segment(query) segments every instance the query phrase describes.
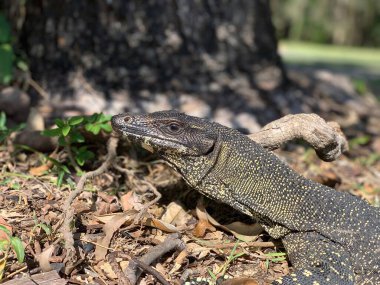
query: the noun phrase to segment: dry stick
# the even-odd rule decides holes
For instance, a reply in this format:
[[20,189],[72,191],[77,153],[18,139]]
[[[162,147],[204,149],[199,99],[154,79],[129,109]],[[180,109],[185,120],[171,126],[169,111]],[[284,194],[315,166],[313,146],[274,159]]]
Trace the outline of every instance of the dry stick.
[[336,122],[327,122],[317,115],[315,114],[298,114],[294,115],[288,115],[270,123],[263,127],[259,132],[249,135],[250,138],[266,148],[272,150],[276,149],[286,142],[295,139],[302,139],[311,145],[315,149],[318,156],[323,160],[328,161],[332,161],[339,157],[344,152],[348,151],[348,142],[339,126]]
[[70,225],[74,217],[74,210],[72,204],[76,197],[83,191],[84,187],[86,181],[106,171],[112,163],[116,156],[116,149],[119,138],[111,136],[108,141],[107,145],[107,149],[108,153],[106,159],[100,167],[96,170],[85,173],[80,179],[78,183],[75,191],[71,192],[69,196],[66,200],[62,209],[65,214],[63,222],[60,231],[65,241],[65,249],[67,250],[67,254],[65,258],[65,264],[73,257],[74,253],[74,241],[73,234],[70,228]]
[[134,262],[139,268],[155,277],[161,284],[166,285],[170,285],[170,283],[168,283],[162,275],[162,274],[157,271],[157,270],[141,261],[135,258],[134,258],[129,262]]
[[[181,251],[186,247],[183,241],[179,239],[179,233],[169,235],[162,243],[149,249],[147,253],[141,257],[139,261],[145,265],[150,265],[154,261],[168,252],[174,249],[181,250]],[[125,271],[125,273],[132,285],[136,284],[137,281],[142,272],[137,268],[141,266],[133,260],[131,260],[128,267]],[[145,270],[145,268],[142,269]]]
[[[112,268],[112,269],[117,276],[118,284],[125,285],[131,285],[131,283],[128,278],[123,271],[120,266],[116,259],[120,254],[117,252],[112,252],[107,255],[107,257],[109,262]],[[128,256],[127,257],[130,261],[130,257]]]

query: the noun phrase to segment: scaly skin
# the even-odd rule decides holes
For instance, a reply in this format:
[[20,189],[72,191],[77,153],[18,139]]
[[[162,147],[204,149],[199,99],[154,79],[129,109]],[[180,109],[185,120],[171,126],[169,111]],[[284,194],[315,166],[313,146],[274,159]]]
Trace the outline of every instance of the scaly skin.
[[165,111],[142,115],[121,114],[112,118],[113,128],[136,142],[141,143],[157,153],[183,176],[188,184],[208,197],[227,204],[259,221],[272,237],[282,239],[290,259],[295,269],[294,273],[277,280],[273,284],[300,285],[336,284],[340,285],[359,284],[380,284],[380,211],[362,200],[350,194],[340,192],[307,179],[295,172],[270,152],[237,131],[212,122],[173,111]]

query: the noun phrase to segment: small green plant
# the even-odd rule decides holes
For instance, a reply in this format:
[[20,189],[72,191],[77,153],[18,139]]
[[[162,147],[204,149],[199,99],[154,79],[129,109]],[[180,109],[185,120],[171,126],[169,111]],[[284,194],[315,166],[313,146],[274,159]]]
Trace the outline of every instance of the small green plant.
[[[9,229],[2,225],[0,225],[0,231],[4,232],[7,237],[8,238],[0,239],[0,252],[2,253],[3,257],[0,261],[0,263],[5,263],[8,257],[10,249],[11,250],[13,250],[16,255],[18,262],[21,263],[24,261],[25,253],[25,251],[21,241],[20,238],[13,236],[12,235]],[[1,281],[4,272],[3,267],[4,266],[0,266],[0,279]]]
[[286,253],[282,252],[272,252],[270,253],[266,253],[265,255],[267,258],[265,262],[265,265],[266,269],[269,269],[269,264],[272,262],[276,263],[277,262],[281,262],[286,260]]
[[25,125],[24,123],[12,128],[8,128],[6,125],[6,116],[5,112],[0,112],[0,144],[2,143],[6,143],[7,140],[10,135],[14,132],[19,131],[25,127]]
[[216,282],[217,278],[220,276],[224,276],[226,273],[231,263],[236,259],[246,254],[244,252],[236,253],[236,250],[239,244],[237,241],[227,259],[224,263],[223,266],[219,267],[213,272],[212,270],[208,269],[208,272],[211,278]]
[[360,136],[349,140],[349,147],[351,148],[355,148],[359,146],[368,144],[370,142],[371,138],[371,136],[365,135],[364,136]]
[[[59,145],[65,148],[70,160],[70,164],[74,167],[75,171],[80,175],[82,171],[80,167],[84,165],[86,161],[90,160],[95,157],[95,154],[89,150],[87,145],[84,145],[85,139],[81,132],[83,129],[97,136],[102,129],[105,132],[109,133],[113,130],[109,123],[111,116],[100,113],[101,114],[96,113],[91,116],[76,116],[66,119],[56,119],[55,123],[57,127],[53,129],[43,131],[41,134],[52,137],[58,137]],[[58,171],[58,178],[57,183],[60,187],[63,178],[66,173],[69,174],[70,172],[67,166],[52,158],[47,158],[52,161]]]
[[51,225],[50,227],[49,225],[39,222],[35,213],[33,213],[33,217],[34,223],[35,224],[31,231],[29,242],[30,243],[31,243],[33,235],[34,232],[39,228],[43,230],[47,236],[51,235],[52,231]]
[[363,95],[367,93],[368,92],[368,88],[366,82],[364,80],[358,79],[354,79],[353,82],[354,87],[356,92],[360,95]]

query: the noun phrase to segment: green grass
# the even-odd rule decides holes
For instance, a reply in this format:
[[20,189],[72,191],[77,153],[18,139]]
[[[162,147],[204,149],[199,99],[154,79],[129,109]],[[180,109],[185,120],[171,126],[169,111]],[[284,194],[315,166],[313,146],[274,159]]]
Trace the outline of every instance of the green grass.
[[346,67],[351,65],[361,67],[375,71],[380,72],[380,49],[339,46],[317,44],[301,42],[281,41],[279,46],[281,55],[286,63],[295,64],[302,64],[306,65],[311,64],[324,64],[337,66],[341,65]]

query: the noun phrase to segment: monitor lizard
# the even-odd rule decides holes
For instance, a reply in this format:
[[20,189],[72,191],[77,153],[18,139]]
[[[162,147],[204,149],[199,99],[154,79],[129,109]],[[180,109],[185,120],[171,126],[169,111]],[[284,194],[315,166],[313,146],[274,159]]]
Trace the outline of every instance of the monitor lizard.
[[257,220],[273,238],[282,240],[291,262],[294,268],[294,272],[274,281],[273,285],[309,285],[335,284],[339,285],[362,284],[380,284],[380,210],[370,205],[365,201],[348,193],[343,193],[305,178],[293,170],[272,153],[266,150],[246,136],[237,131],[202,118],[192,117],[176,111],[162,111],[153,113],[135,115],[129,114],[122,114],[111,117],[113,129],[159,154],[168,164],[179,172],[190,186],[212,199],[225,203]]

